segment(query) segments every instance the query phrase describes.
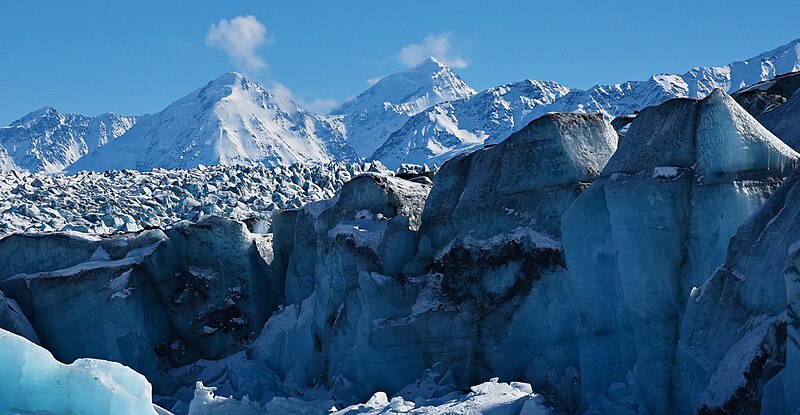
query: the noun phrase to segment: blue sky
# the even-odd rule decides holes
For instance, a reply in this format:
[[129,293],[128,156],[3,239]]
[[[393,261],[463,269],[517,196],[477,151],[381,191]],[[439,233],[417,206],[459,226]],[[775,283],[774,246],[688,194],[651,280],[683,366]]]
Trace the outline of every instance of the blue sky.
[[555,80],[572,87],[586,88],[595,84],[645,78],[654,73],[683,72],[694,66],[719,65],[755,55],[800,37],[800,2],[795,0],[751,1],[516,1],[294,1],[251,0],[247,1],[155,1],[117,2],[86,0],[79,1],[9,1],[0,3],[0,125],[4,125],[41,106],[52,105],[61,111],[93,115],[108,111],[131,115],[155,112],[228,70],[241,70],[272,88],[320,111],[364,91],[369,80],[403,69],[413,57],[430,52],[456,67],[456,71],[477,90],[526,78]]

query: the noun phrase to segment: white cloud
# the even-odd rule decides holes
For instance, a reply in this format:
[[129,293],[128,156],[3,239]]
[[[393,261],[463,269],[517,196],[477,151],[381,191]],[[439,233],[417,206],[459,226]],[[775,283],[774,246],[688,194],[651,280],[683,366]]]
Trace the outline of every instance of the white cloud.
[[449,38],[450,34],[445,33],[437,35],[431,34],[426,36],[422,43],[405,45],[397,54],[397,60],[407,66],[412,66],[429,57],[433,57],[449,67],[460,69],[466,68],[471,62],[467,59],[456,55],[452,48]]
[[234,17],[230,20],[222,19],[216,24],[212,24],[206,38],[206,45],[224,51],[236,66],[245,71],[256,72],[267,68],[267,63],[257,54],[257,49],[267,41],[267,28],[252,15]]
[[329,98],[315,98],[311,100],[305,100],[295,95],[293,91],[284,84],[275,82],[271,84],[269,88],[270,92],[276,97],[282,99],[291,101],[312,113],[319,114],[326,114],[339,104],[336,100]]
[[367,85],[371,86],[374,85],[382,79],[383,79],[383,76],[377,76],[379,77],[370,78],[366,80]]

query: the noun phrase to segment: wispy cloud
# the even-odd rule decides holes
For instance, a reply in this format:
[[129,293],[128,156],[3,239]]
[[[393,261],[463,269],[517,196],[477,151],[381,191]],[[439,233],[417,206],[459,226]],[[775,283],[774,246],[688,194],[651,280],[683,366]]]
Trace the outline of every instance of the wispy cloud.
[[281,83],[275,82],[270,84],[268,88],[273,95],[278,98],[291,101],[312,113],[319,114],[326,114],[339,104],[336,100],[329,98],[315,98],[310,100],[306,100],[296,95],[289,87]]
[[366,80],[367,85],[371,86],[375,84],[381,80],[382,78],[383,80],[383,76],[380,76],[376,77],[370,78]]
[[267,40],[267,28],[252,15],[234,17],[230,20],[222,19],[217,24],[212,24],[206,38],[206,45],[221,50],[227,54],[233,63],[242,70],[252,74],[265,69],[267,65],[263,58],[257,52],[258,48],[265,44]]
[[450,34],[446,33],[436,35],[432,34],[427,35],[422,43],[409,44],[403,47],[397,54],[398,61],[407,66],[412,66],[429,57],[433,57],[449,67],[459,69],[465,68],[470,64],[470,60],[460,56],[454,51],[450,41]]

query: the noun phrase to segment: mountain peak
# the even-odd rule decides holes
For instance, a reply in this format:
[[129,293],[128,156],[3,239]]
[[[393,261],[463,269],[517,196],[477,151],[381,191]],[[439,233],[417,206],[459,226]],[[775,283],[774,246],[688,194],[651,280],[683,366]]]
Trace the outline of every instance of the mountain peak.
[[233,71],[229,71],[210,82],[210,84],[223,85],[233,85],[240,84],[243,82],[248,82],[246,78],[241,74],[237,72]]
[[413,66],[408,69],[409,71],[416,70],[424,69],[436,71],[443,69],[449,69],[448,67],[439,61],[435,58],[431,56],[424,59],[417,64]]
[[59,114],[55,108],[51,106],[46,106],[44,107],[32,112],[13,122],[10,126],[20,126],[29,127],[43,119],[52,117]]

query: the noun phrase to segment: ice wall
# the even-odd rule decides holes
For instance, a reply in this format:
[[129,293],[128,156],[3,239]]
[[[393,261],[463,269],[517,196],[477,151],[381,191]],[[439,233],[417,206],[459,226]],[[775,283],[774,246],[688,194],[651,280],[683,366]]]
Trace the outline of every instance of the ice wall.
[[275,215],[274,250],[277,264],[285,264],[286,270],[274,269],[276,276],[285,271],[287,307],[271,317],[253,348],[253,358],[264,361],[286,381],[302,385],[322,379],[343,402],[363,401],[377,389],[393,393],[415,379],[427,368],[439,363],[451,369],[459,385],[468,386],[493,376],[528,381],[563,408],[573,410],[579,407],[577,344],[575,340],[575,320],[560,241],[560,218],[563,211],[600,172],[616,147],[617,134],[599,115],[553,114],[540,118],[498,145],[449,161],[438,171],[430,196],[427,178],[410,176],[408,180],[376,174],[360,176],[345,185],[334,200],[312,204],[300,210]]
[[182,366],[201,358],[219,359],[240,350],[253,339],[270,313],[283,301],[283,285],[272,278],[266,263],[259,253],[254,238],[242,223],[214,217],[207,217],[195,224],[183,222],[165,231],[158,230],[104,237],[93,237],[63,234],[16,234],[0,240],[0,258],[10,264],[0,274],[0,288],[9,299],[13,299],[30,322],[41,343],[61,361],[68,362],[84,357],[100,358],[120,362],[147,376],[161,394],[173,393],[176,387],[165,374],[170,368]]
[[618,150],[605,167],[603,177],[593,183],[564,214],[562,228],[564,246],[572,291],[580,317],[578,329],[581,361],[581,385],[585,408],[608,408],[612,404],[627,406],[628,410],[670,414],[672,381],[681,319],[694,287],[700,286],[725,259],[728,242],[742,222],[762,205],[784,177],[795,168],[798,155],[758,123],[730,97],[718,90],[703,100],[676,99],[644,110],[636,117]]
[[791,175],[762,208],[744,223],[732,239],[725,262],[692,294],[681,327],[675,378],[677,403],[682,410],[696,410],[753,413],[795,413],[798,409],[797,377],[800,372],[797,359],[798,291],[796,242],[800,215],[800,195],[799,176],[797,172]]

